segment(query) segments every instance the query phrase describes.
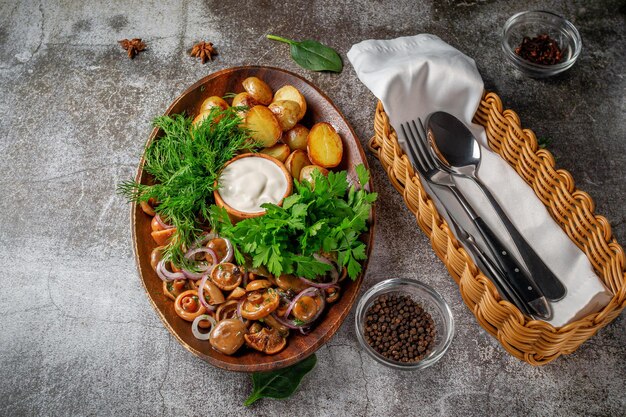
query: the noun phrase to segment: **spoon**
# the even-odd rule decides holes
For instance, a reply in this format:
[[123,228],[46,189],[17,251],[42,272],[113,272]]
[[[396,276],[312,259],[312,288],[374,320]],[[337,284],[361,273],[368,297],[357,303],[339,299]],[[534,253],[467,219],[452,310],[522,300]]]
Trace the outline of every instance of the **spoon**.
[[486,196],[510,235],[520,254],[529,272],[548,299],[555,301],[563,298],[566,293],[566,289],[561,282],[545,264],[512,223],[494,196],[478,178],[477,173],[481,160],[481,148],[478,142],[467,127],[457,117],[445,112],[435,112],[428,116],[425,125],[427,132],[427,136],[434,154],[441,164],[443,169],[453,174],[473,180]]

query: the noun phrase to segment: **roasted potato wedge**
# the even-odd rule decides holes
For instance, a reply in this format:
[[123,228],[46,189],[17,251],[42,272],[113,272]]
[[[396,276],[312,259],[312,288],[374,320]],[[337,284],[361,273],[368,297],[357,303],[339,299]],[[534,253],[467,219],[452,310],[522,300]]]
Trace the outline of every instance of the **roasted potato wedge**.
[[218,96],[210,96],[202,102],[199,111],[201,113],[205,111],[210,111],[212,108],[217,107],[221,108],[222,110],[226,110],[229,106],[227,102],[222,98]]
[[267,107],[261,105],[257,105],[253,107],[246,113],[243,126],[250,130],[252,139],[256,141],[260,145],[264,147],[269,147],[274,145],[280,138],[282,134],[282,131],[274,115]]
[[263,81],[256,77],[247,77],[242,83],[244,89],[259,103],[267,106],[271,103],[273,98],[273,94],[271,88]]
[[276,145],[262,149],[260,152],[266,154],[275,158],[284,163],[289,156],[291,152],[289,146],[283,143],[278,143]]
[[256,105],[260,103],[252,97],[248,92],[241,92],[234,97],[232,101],[232,106],[235,107],[244,106],[250,108],[254,107]]
[[306,113],[307,108],[307,104],[305,99],[303,95],[294,87],[290,85],[286,85],[278,89],[275,94],[272,101],[290,100],[298,103],[300,107],[300,111],[297,117],[298,121],[302,119]]
[[289,100],[279,100],[273,102],[269,105],[269,109],[273,112],[277,119],[282,130],[287,131],[294,127],[298,120],[297,118],[299,114],[300,110],[300,106],[297,102]]
[[293,178],[299,179],[302,168],[308,165],[311,165],[311,162],[308,157],[306,152],[301,150],[295,150],[290,154],[285,163],[286,168],[291,172]]
[[302,125],[296,124],[293,128],[283,133],[283,140],[289,147],[291,151],[298,150],[307,151],[307,142],[309,131],[309,129]]
[[330,168],[335,167],[341,163],[343,152],[343,146],[341,138],[334,128],[329,123],[321,122],[314,125],[310,130],[307,141],[307,146],[308,156],[314,164],[326,168]]
[[314,165],[307,165],[302,168],[300,172],[299,180],[301,183],[304,179],[312,183],[314,183],[313,178],[313,172],[315,171],[319,171],[323,176],[327,176],[329,171],[327,169],[320,166]]

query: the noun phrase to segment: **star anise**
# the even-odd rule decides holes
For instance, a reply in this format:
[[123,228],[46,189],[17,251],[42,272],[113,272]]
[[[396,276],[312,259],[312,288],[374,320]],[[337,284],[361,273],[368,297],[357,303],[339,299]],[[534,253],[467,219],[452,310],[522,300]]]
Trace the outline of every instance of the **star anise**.
[[132,59],[140,52],[146,50],[146,44],[139,38],[135,38],[131,40],[125,39],[118,41],[118,42],[127,53],[129,58]]
[[217,51],[213,48],[213,44],[209,42],[202,41],[194,45],[191,50],[190,55],[194,57],[201,58],[202,64],[206,63],[206,60],[212,60],[212,55],[218,55]]

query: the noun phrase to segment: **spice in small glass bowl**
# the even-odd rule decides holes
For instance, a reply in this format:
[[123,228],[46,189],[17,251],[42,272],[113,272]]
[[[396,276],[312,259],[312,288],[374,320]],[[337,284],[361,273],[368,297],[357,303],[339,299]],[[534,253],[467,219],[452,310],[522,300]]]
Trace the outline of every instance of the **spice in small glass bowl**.
[[527,36],[523,38],[521,45],[515,49],[515,53],[520,57],[536,64],[547,65],[553,65],[559,63],[562,58],[562,52],[559,47],[557,41],[553,39],[547,34],[542,34],[532,38]]
[[432,288],[415,280],[402,278],[383,280],[371,288],[362,296],[358,303],[355,320],[358,339],[363,349],[378,362],[394,368],[409,370],[426,368],[441,359],[450,345],[454,331],[454,324],[450,308],[439,294]]
[[405,295],[383,294],[376,298],[366,314],[365,341],[375,350],[387,359],[399,362],[416,362],[421,360],[431,353],[436,335],[435,324],[430,314],[411,298]]
[[580,55],[582,48],[582,42],[579,32],[573,24],[559,15],[545,11],[524,11],[516,14],[509,18],[505,24],[502,33],[501,46],[505,55],[514,66],[525,75],[535,78],[549,77],[560,73],[572,67]]

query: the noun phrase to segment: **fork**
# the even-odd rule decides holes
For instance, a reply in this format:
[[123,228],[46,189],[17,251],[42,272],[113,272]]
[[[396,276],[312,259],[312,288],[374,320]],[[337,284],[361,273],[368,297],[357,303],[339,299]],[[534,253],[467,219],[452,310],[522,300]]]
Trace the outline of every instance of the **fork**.
[[[420,131],[415,120],[405,122],[400,125],[410,156],[413,160],[415,168],[422,178],[430,184],[441,186],[449,189],[460,204],[463,210],[470,218],[483,238],[492,256],[495,260],[510,289],[515,292],[516,296],[524,302],[535,316],[548,320],[552,314],[551,309],[543,293],[509,252],[504,244],[484,221],[475,211],[460,191],[458,190],[451,174],[441,169],[429,150],[430,147],[423,133],[424,129],[419,119],[418,122],[423,131]],[[452,213],[448,212],[450,218],[454,217]]]

